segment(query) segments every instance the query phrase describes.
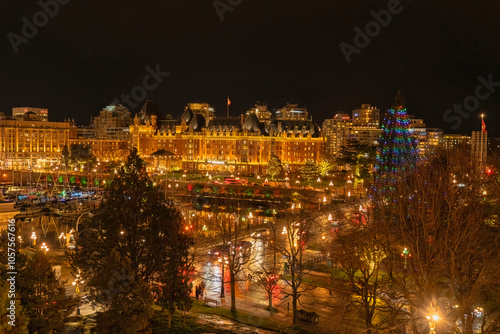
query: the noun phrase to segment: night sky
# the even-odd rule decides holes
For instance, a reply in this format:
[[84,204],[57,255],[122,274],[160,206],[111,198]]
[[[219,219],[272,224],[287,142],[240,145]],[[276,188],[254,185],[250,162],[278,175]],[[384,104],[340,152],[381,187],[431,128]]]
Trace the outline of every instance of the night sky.
[[[484,112],[490,136],[500,136],[500,132],[495,125],[500,124],[500,1],[401,0],[402,11],[391,16],[391,22],[347,63],[339,46],[342,41],[354,45],[355,27],[365,28],[366,23],[375,20],[369,12],[386,9],[390,1],[278,0],[245,0],[224,13],[224,21],[220,20],[212,1],[190,0],[139,1],[65,0],[58,13],[48,21],[28,43],[18,45],[19,53],[15,53],[7,35],[11,32],[22,37],[23,16],[32,22],[33,16],[42,9],[37,1],[3,1],[1,5],[1,40],[0,111],[10,114],[10,108],[18,106],[48,107],[50,120],[62,120],[67,117],[75,118],[79,125],[88,125],[90,117],[122,94],[129,94],[134,87],[141,84],[149,66],[170,73],[148,96],[154,97],[162,113],[179,116],[187,102],[207,102],[215,107],[219,115],[225,115],[227,93],[232,101],[231,114],[238,115],[249,109],[257,101],[267,102],[270,108],[281,107],[288,101],[307,107],[317,124],[341,111],[350,111],[365,102],[385,109],[391,106],[395,94],[399,88],[405,97],[409,113],[425,120],[428,127],[441,127],[448,133],[466,133],[480,129],[479,113]],[[459,123],[443,121],[443,113],[455,103],[462,104],[467,97],[475,95],[479,75],[499,83],[491,95],[466,117],[451,113],[463,121]],[[239,0],[218,0],[222,3],[239,3]]]

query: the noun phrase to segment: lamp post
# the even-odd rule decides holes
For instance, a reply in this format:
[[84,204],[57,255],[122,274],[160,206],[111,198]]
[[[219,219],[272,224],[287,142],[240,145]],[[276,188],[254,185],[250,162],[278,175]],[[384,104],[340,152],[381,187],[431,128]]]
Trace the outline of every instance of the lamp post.
[[276,212],[274,208],[272,212],[273,216],[273,223],[268,222],[269,226],[272,228],[273,232],[273,268],[276,268]]
[[85,282],[81,279],[80,274],[76,274],[75,280],[72,283],[73,286],[75,286],[75,291],[77,295],[77,301],[78,301],[76,313],[78,315],[80,315],[80,299],[79,295],[80,291],[79,284],[83,284]]
[[34,247],[36,247],[36,240],[37,238],[36,233],[34,230],[31,235],[32,245]]
[[76,226],[75,229],[77,234],[78,234],[78,230],[79,222],[82,217],[87,214],[91,217],[93,216],[93,214],[90,210],[89,212],[82,213],[78,218],[76,222]]
[[47,247],[46,243],[42,243],[41,247],[40,248],[44,251],[45,255],[49,250],[48,245]]
[[429,334],[436,334],[436,323],[439,319],[439,316],[434,314],[435,315],[427,316],[426,317],[429,322]]
[[224,286],[225,280],[225,274],[224,276],[225,270],[225,264],[227,261],[224,256],[221,256],[218,260],[221,264],[221,290],[220,297],[225,297],[225,290]]

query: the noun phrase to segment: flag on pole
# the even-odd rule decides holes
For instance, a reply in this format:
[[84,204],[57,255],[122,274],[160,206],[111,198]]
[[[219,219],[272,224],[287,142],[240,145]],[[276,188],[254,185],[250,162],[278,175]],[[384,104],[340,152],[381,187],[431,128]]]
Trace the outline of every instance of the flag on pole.
[[487,132],[486,127],[484,120],[483,118],[482,120],[482,132]]
[[228,96],[227,97],[227,106],[231,105],[231,102]]

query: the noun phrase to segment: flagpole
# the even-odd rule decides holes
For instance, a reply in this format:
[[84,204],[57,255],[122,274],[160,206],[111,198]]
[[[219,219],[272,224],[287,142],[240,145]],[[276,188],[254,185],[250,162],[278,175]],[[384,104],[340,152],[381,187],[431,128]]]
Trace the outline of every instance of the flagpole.
[[227,117],[229,117],[229,98],[227,94],[227,102],[226,100],[227,108]]
[[484,115],[482,112],[481,117],[482,120],[481,125],[481,136],[480,155],[481,158],[480,159],[481,167],[483,163],[483,140],[484,132],[485,134],[483,123],[484,125]]

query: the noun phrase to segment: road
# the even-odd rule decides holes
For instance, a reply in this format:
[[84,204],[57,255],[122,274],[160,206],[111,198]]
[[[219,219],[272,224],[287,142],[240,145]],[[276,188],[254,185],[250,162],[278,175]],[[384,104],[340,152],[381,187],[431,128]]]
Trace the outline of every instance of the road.
[[[278,312],[270,312],[266,310],[268,306],[268,296],[262,284],[249,280],[247,275],[261,269],[263,264],[272,264],[273,254],[271,244],[257,239],[252,247],[254,260],[246,266],[238,275],[235,289],[236,299],[236,308],[258,315],[266,317],[270,316],[282,322],[291,322],[292,305],[291,288],[284,280],[280,280],[278,286],[274,289],[272,301]],[[316,312],[322,320],[316,327],[326,333],[332,330],[333,323],[327,319],[333,319],[344,315],[341,305],[345,296],[337,291],[302,283],[300,288],[299,309],[303,309],[309,312]],[[222,270],[219,260],[207,258],[197,266],[197,276],[193,282],[195,286],[204,281],[206,285],[205,292],[205,297],[219,300],[222,306],[230,307],[231,299],[231,294],[229,280],[229,274],[225,271],[225,296],[221,298],[221,278]],[[278,256],[278,264],[285,260]],[[282,269],[280,274],[284,274]]]

